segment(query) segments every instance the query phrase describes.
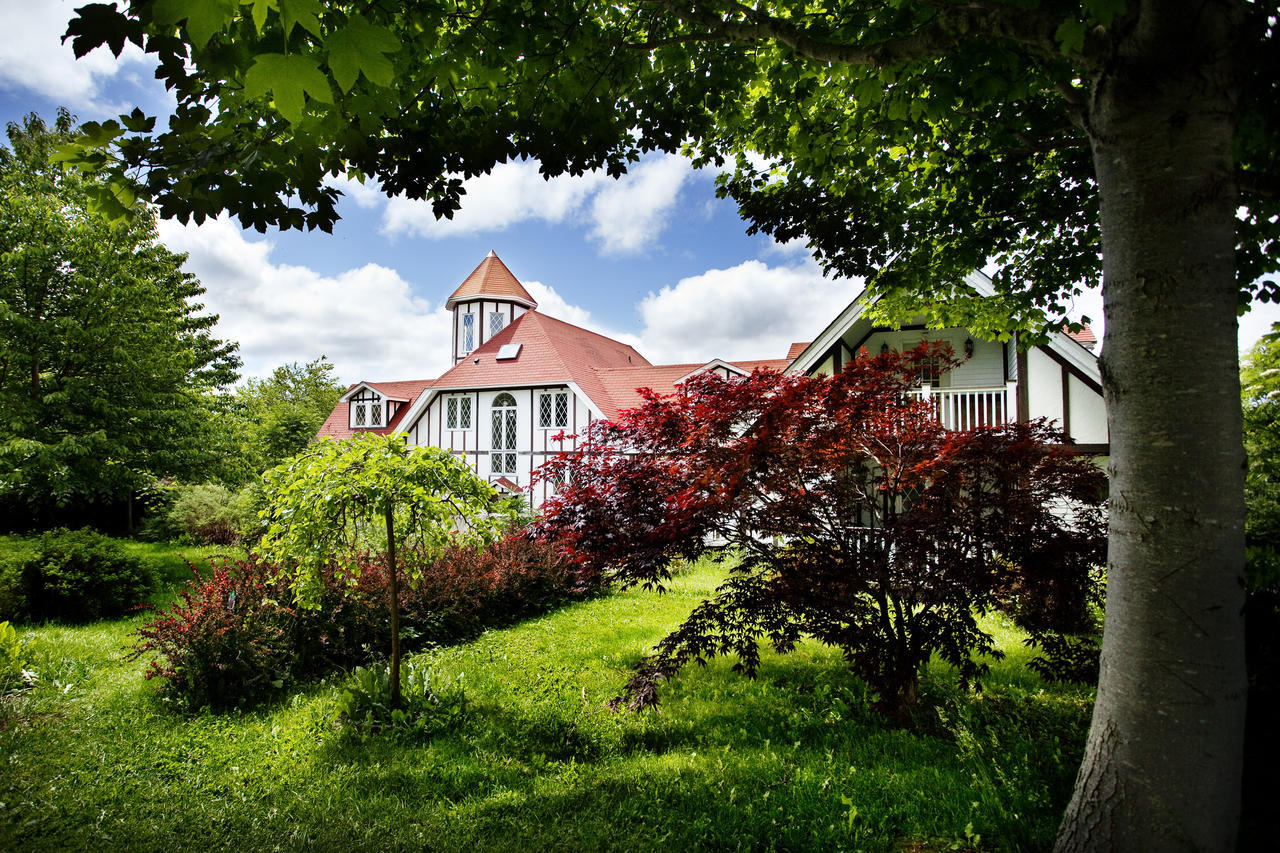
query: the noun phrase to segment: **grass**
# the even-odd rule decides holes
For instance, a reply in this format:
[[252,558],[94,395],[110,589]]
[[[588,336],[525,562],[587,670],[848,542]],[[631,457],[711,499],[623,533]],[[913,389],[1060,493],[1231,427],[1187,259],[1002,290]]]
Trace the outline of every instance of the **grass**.
[[295,849],[584,850],[857,850],[1036,849],[1048,846],[1072,785],[1092,698],[1086,690],[1045,686],[1022,666],[1026,653],[1010,625],[995,625],[1010,658],[995,667],[986,692],[975,697],[948,686],[946,668],[938,666],[924,685],[925,723],[915,732],[892,728],[868,711],[865,691],[834,651],[809,643],[785,657],[768,654],[755,682],[733,674],[727,661],[690,669],[664,687],[660,712],[613,714],[603,707],[626,679],[628,667],[716,586],[721,569],[704,561],[679,577],[665,596],[637,591],[607,595],[425,656],[441,681],[462,686],[469,705],[463,724],[428,741],[410,741],[391,735],[354,736],[333,722],[340,680],[314,685],[271,707],[231,715],[183,715],[165,705],[141,674],[145,663],[124,661],[122,651],[141,618],[76,627],[44,626],[29,632],[41,683],[26,695],[5,697],[0,714],[0,849],[47,850]]

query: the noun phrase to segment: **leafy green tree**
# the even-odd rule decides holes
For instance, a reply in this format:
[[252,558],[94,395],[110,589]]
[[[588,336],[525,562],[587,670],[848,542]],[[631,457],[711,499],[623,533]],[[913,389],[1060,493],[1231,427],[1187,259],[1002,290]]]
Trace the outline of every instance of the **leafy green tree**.
[[[1059,841],[1061,850],[1120,847],[1229,849],[1238,823],[1244,683],[1241,619],[1245,526],[1235,311],[1253,297],[1274,298],[1280,218],[1280,69],[1275,2],[1165,0],[835,0],[829,3],[650,0],[626,5],[581,0],[366,3],[310,0],[133,0],[123,12],[101,3],[84,7],[67,31],[76,52],[132,40],[154,53],[179,102],[165,132],[140,112],[90,128],[67,161],[112,169],[121,195],[137,182],[167,215],[198,219],[227,209],[248,226],[330,227],[336,216],[330,173],[376,176],[386,192],[431,199],[439,215],[451,215],[463,195],[461,179],[523,155],[538,157],[548,176],[602,166],[615,175],[646,150],[689,147],[702,161],[734,164],[722,186],[757,227],[782,238],[803,237],[830,270],[867,276],[888,310],[926,303],[931,319],[1007,335],[1009,321],[1049,329],[1081,284],[1103,272],[1106,327],[1102,363],[1110,419],[1112,491],[1106,626],[1098,698],[1083,765]],[[997,299],[981,301],[964,290],[959,274],[989,260],[997,266]],[[114,194],[100,207],[119,213]]]
[[302,451],[314,437],[346,388],[333,377],[334,365],[324,356],[304,364],[292,363],[278,366],[267,379],[249,379],[237,390],[235,398],[243,424],[244,455],[255,473],[265,470]]
[[1246,479],[1246,630],[1249,682],[1248,721],[1246,729],[1245,779],[1246,830],[1260,847],[1273,835],[1272,801],[1264,792],[1280,751],[1280,736],[1273,721],[1280,715],[1280,324],[1276,324],[1246,355],[1241,370],[1245,447],[1248,459]]
[[1248,461],[1245,492],[1247,509],[1246,530],[1252,584],[1280,586],[1280,323],[1256,344],[1245,358],[1241,372],[1245,445]]
[[0,148],[0,499],[15,516],[31,516],[74,503],[118,503],[156,476],[191,476],[209,462],[205,440],[211,427],[207,393],[236,379],[236,345],[213,338],[216,315],[202,314],[197,298],[204,292],[197,279],[182,271],[183,258],[158,244],[152,215],[143,209],[129,222],[109,223],[86,212],[92,198],[108,190],[100,183],[48,165],[49,154],[75,132],[68,112],[61,111],[52,129],[34,115],[8,126],[9,149]]
[[[439,448],[406,447],[403,436],[360,436],[340,442],[323,441],[263,475],[268,528],[260,545],[263,558],[288,567],[298,602],[316,608],[323,590],[325,570],[332,565],[356,579],[361,568],[360,553],[384,548],[389,581],[388,602],[391,636],[393,705],[400,705],[400,568],[412,576],[453,543],[492,541],[501,531],[496,492],[457,457]],[[401,560],[407,551],[413,559]]]

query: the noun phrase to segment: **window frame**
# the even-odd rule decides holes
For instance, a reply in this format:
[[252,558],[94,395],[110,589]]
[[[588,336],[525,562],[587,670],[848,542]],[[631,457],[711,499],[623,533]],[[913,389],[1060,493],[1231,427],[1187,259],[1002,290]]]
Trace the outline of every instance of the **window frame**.
[[366,387],[348,400],[349,415],[348,424],[350,429],[382,429],[389,418],[385,417],[387,401],[384,396]]
[[471,395],[446,395],[445,400],[445,430],[450,431],[468,431],[473,428],[474,408]]
[[476,324],[475,320],[476,314],[469,312],[462,315],[462,350],[465,355],[475,350],[475,334]]
[[[571,416],[571,404],[570,393],[566,390],[540,392],[538,396],[538,428],[542,430],[559,430],[568,429]],[[559,407],[557,403],[563,399],[563,422],[558,423],[556,417],[559,413]],[[543,417],[544,413],[550,414],[550,422],[545,422]],[[550,403],[544,402],[549,399]]]

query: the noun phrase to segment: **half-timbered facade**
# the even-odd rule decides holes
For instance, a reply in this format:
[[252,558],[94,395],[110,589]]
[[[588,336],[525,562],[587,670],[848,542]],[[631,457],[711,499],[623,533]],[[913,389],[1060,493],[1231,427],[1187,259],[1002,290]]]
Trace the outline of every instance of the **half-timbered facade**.
[[[576,438],[597,418],[611,419],[642,402],[641,388],[669,394],[694,374],[710,371],[723,376],[744,375],[757,368],[831,374],[862,352],[909,349],[923,340],[946,340],[965,362],[952,371],[922,376],[919,394],[933,401],[943,423],[953,429],[1044,416],[1056,419],[1087,452],[1106,453],[1106,430],[1096,358],[1082,345],[1061,334],[1048,345],[1019,353],[1016,345],[978,339],[961,329],[929,330],[913,324],[894,329],[877,327],[862,315],[867,303],[857,299],[812,342],[793,345],[786,358],[731,362],[718,359],[702,364],[653,365],[631,346],[538,312],[536,301],[492,251],[446,302],[452,313],[452,367],[437,379],[402,382],[360,382],[345,394],[317,436],[339,438],[363,432],[404,432],[410,444],[441,447],[465,458],[478,475],[509,491],[525,491],[536,508],[554,491],[553,483],[532,484],[534,471],[552,455],[576,448]],[[989,281],[975,273],[968,283],[989,293]]]
[[[1008,342],[986,340],[961,328],[929,329],[919,323],[890,328],[876,325],[865,314],[872,298],[864,296],[854,300],[813,342],[793,346],[793,358],[788,371],[829,375],[862,352],[872,354],[909,349],[924,341],[945,341],[962,361],[955,369],[922,378],[919,395],[932,401],[942,423],[952,429],[1045,418],[1055,421],[1082,452],[1103,456],[1110,452],[1100,371],[1092,347],[1097,341],[1089,329],[1075,335],[1059,332],[1051,334],[1049,343],[1022,349],[1016,331]],[[974,271],[965,281],[979,295],[991,295],[993,290],[989,277]]]

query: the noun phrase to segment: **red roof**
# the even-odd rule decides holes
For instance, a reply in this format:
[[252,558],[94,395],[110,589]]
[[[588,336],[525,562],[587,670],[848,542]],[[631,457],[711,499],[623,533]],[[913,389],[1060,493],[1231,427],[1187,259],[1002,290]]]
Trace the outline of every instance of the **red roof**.
[[1098,341],[1094,333],[1088,324],[1084,324],[1084,328],[1078,332],[1067,331],[1066,334],[1087,349],[1093,350]]
[[385,426],[378,428],[364,428],[352,429],[349,425],[349,403],[340,401],[317,432],[316,439],[328,438],[345,439],[359,433],[386,434],[395,431],[403,417],[422,392],[433,385],[434,380],[407,380],[403,381],[357,383],[347,388],[348,392],[362,384],[372,388],[390,398],[408,400],[401,404]]
[[799,356],[812,342],[795,342],[790,345],[786,358],[789,361],[793,360]]
[[[612,412],[605,412],[608,417],[615,419],[620,412],[640,406],[644,401],[638,389],[647,388],[663,396],[675,392],[675,382],[703,367],[705,363],[693,364],[681,364],[596,370],[614,408]],[[771,359],[764,360],[725,362],[749,374],[757,368],[783,371],[789,364],[791,359]]]
[[453,293],[446,302],[446,308],[451,309],[458,302],[482,296],[490,296],[517,302],[528,308],[536,307],[536,302],[492,249],[475,269]]
[[[609,402],[597,373],[600,368],[649,367],[649,362],[631,346],[530,309],[434,382],[434,387],[453,389],[575,382],[585,394],[608,412]],[[498,361],[495,356],[505,344],[522,344],[515,358]]]

